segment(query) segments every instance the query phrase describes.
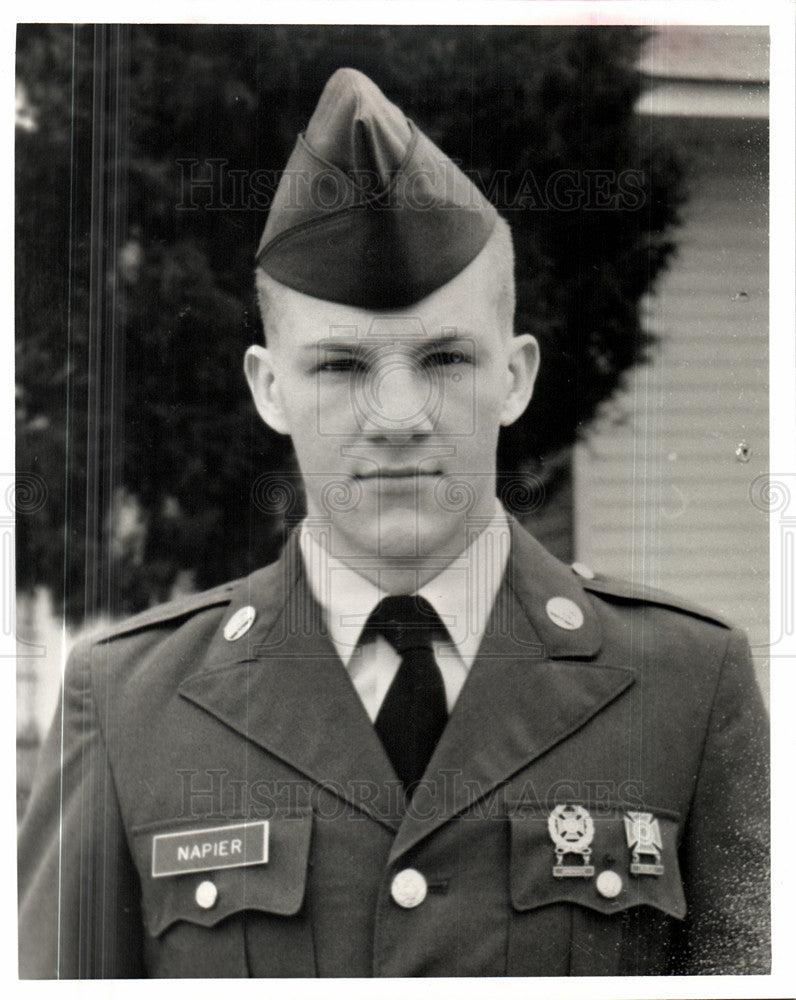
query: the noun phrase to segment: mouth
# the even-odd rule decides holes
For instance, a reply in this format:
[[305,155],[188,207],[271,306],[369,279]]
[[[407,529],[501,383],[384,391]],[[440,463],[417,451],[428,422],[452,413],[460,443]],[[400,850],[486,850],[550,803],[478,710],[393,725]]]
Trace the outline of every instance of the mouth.
[[358,480],[410,480],[426,478],[435,478],[441,475],[441,471],[434,469],[422,469],[406,466],[408,467],[382,468],[376,470],[354,474],[354,478]]

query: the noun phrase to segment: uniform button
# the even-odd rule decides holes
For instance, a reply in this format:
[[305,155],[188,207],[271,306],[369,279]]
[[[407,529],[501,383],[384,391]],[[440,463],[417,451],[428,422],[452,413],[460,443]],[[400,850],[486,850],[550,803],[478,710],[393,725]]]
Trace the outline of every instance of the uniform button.
[[623,882],[621,876],[616,872],[612,870],[604,870],[598,876],[596,882],[596,886],[598,893],[607,899],[612,899],[616,897],[621,893],[623,886]]
[[577,630],[583,625],[584,617],[582,610],[574,601],[562,596],[556,596],[548,600],[546,607],[548,618],[560,628],[568,630]]
[[199,884],[195,892],[195,900],[198,906],[204,909],[210,909],[215,905],[218,895],[218,890],[214,883],[207,879]]
[[586,564],[579,562],[574,562],[571,566],[572,570],[578,575],[587,580],[592,580],[596,577],[594,571]]
[[224,637],[228,642],[233,642],[240,638],[248,632],[256,618],[256,611],[254,607],[250,606],[245,606],[237,610],[228,621],[225,626],[223,632]]
[[403,908],[413,908],[421,904],[427,895],[427,882],[423,875],[416,870],[410,868],[399,872],[394,878],[391,885],[391,894],[394,901]]

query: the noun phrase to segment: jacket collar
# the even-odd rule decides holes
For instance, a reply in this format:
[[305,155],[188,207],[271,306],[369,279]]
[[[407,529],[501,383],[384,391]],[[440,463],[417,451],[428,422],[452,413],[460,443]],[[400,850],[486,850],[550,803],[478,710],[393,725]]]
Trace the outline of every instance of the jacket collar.
[[[512,545],[505,581],[542,645],[544,655],[552,659],[570,658],[575,659],[591,658],[599,652],[602,641],[602,633],[599,619],[592,603],[575,573],[556,559],[532,536],[511,519]],[[566,628],[556,622],[555,613],[547,609],[558,607],[577,609],[583,621],[577,628]]]
[[[467,669],[471,667],[481,643],[493,605],[504,576],[511,545],[511,529],[504,508],[495,500],[495,511],[492,518],[460,554],[416,591],[432,605],[447,629],[449,638]],[[324,610],[331,638],[342,661],[347,667],[360,640],[363,627],[369,616],[386,592],[332,555],[302,526],[300,544],[304,567],[312,592]]]
[[[306,588],[298,532],[294,530],[289,536],[278,560],[231,585],[231,589],[224,595],[229,605],[207,653],[205,664],[207,668],[247,660],[278,651],[281,644],[291,639],[299,614],[304,626],[328,639],[328,633],[320,607]],[[553,659],[567,658],[584,659],[595,656],[599,651],[602,639],[600,623],[590,598],[576,575],[554,557],[510,517],[511,551],[502,586],[511,590],[547,656]],[[563,599],[578,608],[583,618],[582,625],[573,629],[562,628],[548,613],[548,603],[555,598]],[[255,619],[251,629],[232,643],[224,638],[224,627],[240,608],[254,607]],[[511,627],[494,611],[486,632],[494,632]]]

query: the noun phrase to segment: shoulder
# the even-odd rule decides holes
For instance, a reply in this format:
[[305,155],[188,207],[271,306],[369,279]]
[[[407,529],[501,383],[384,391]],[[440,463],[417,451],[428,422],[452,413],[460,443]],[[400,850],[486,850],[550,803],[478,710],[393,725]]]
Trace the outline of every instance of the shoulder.
[[576,562],[571,565],[570,569],[578,578],[583,589],[601,600],[615,605],[652,606],[670,611],[677,615],[718,626],[726,630],[733,629],[732,624],[721,616],[695,602],[684,599],[667,591],[600,574],[594,571],[583,563]]
[[246,605],[257,602],[259,614],[268,614],[280,606],[286,588],[296,576],[301,561],[298,548],[297,533],[293,532],[289,537],[276,559],[246,576],[229,581],[202,592],[185,595],[172,601],[155,606],[92,634],[88,638],[89,645],[108,644],[124,637],[129,637],[155,630],[159,631],[175,629],[208,618],[206,613],[216,609],[218,619],[235,601]]
[[722,676],[726,676],[732,686],[749,691],[755,686],[748,636],[743,629],[698,603],[660,589],[593,572],[587,567],[575,562],[569,571],[578,578],[581,589],[600,618],[605,649],[634,648],[645,663],[656,661],[667,664],[667,674],[677,664],[684,672],[682,681],[693,688],[697,675],[709,684],[717,684]]
[[694,602],[682,599],[665,591],[597,573],[581,563],[570,566],[555,557],[527,532],[514,530],[509,584],[550,656],[584,658],[600,655],[604,660],[644,666],[646,676],[654,678],[658,665],[667,664],[666,673],[668,677],[682,676],[684,684],[695,671],[701,677],[709,678],[725,659],[737,633],[746,645],[744,636],[718,615]]
[[88,645],[95,645],[109,643],[121,638],[161,627],[178,626],[209,609],[226,607],[241,581],[234,580],[202,592],[182,596],[169,602],[154,606],[128,618],[90,634],[87,638]]

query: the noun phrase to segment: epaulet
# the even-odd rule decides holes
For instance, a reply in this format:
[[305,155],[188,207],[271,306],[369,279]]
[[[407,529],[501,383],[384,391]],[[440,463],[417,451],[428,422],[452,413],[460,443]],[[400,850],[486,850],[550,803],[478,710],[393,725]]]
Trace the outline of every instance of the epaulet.
[[581,583],[585,590],[608,597],[615,597],[621,600],[657,605],[717,624],[725,628],[733,628],[732,623],[699,605],[682,599],[666,591],[600,575],[581,563],[573,563],[571,568],[581,579]]
[[154,626],[189,617],[202,610],[229,602],[229,596],[238,581],[232,581],[206,591],[187,595],[159,605],[154,606],[120,622],[109,626],[90,636],[90,642],[101,643],[111,641],[119,637]]

